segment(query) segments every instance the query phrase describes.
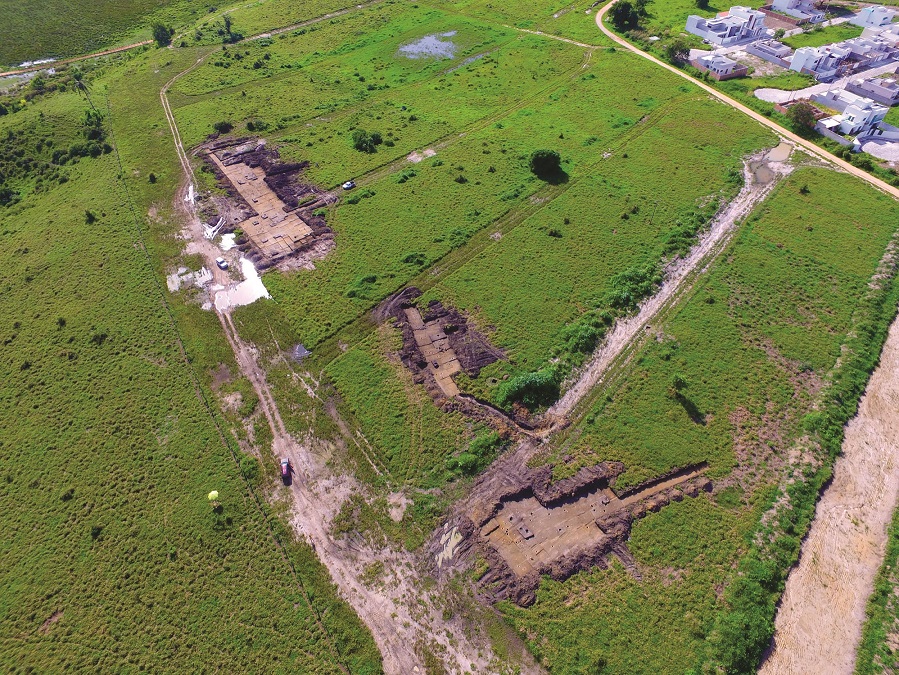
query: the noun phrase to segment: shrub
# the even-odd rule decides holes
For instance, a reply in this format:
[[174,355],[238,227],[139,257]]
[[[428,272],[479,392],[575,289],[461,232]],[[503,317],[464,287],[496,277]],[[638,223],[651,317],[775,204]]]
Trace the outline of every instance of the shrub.
[[560,392],[559,376],[555,369],[547,368],[536,372],[524,373],[511,378],[500,386],[497,391],[496,400],[500,406],[507,407],[516,402],[523,404],[530,409],[534,409],[551,404],[558,399]]
[[561,169],[561,158],[558,152],[554,150],[541,149],[533,152],[530,159],[530,171],[540,178],[545,179],[558,175]]
[[233,125],[227,121],[220,121],[213,124],[213,129],[217,132],[221,134],[227,134],[233,129]]
[[370,133],[363,129],[354,130],[351,138],[353,146],[357,151],[369,153],[373,153],[377,151],[377,145],[380,145],[383,141],[381,134],[377,132]]

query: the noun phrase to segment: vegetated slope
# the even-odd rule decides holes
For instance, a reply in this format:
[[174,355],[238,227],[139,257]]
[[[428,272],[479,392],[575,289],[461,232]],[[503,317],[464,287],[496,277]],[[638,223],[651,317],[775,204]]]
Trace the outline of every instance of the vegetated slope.
[[[686,304],[655,330],[655,338],[638,354],[622,385],[610,390],[555,452],[559,475],[602,460],[621,460],[629,469],[621,480],[622,487],[688,463],[708,461],[715,494],[671,505],[636,524],[629,542],[643,580],[637,581],[620,567],[578,575],[563,583],[544,581],[533,608],[504,607],[507,615],[553,672],[572,672],[579,667],[605,662],[608,672],[683,673],[701,660],[724,665],[728,672],[750,672],[770,635],[775,603],[814,506],[815,487],[829,470],[833,442],[819,428],[818,416],[845,415],[861,391],[844,389],[845,379],[859,376],[855,361],[845,358],[839,371],[829,374],[847,342],[851,353],[878,352],[882,340],[868,331],[887,326],[893,315],[886,288],[870,297],[868,284],[896,227],[897,205],[848,177],[818,169],[800,169],[770,198]],[[794,510],[758,523],[783,481],[791,475],[798,480],[789,489]],[[864,212],[850,205],[868,203]],[[761,528],[766,537],[752,537]]]
[[[14,206],[0,207],[0,238],[8,257],[1,275],[0,328],[5,347],[0,358],[0,420],[2,449],[0,524],[5,534],[0,550],[0,639],[3,669],[49,672],[92,668],[104,671],[227,670],[260,672],[281,669],[306,672],[379,672],[381,663],[369,636],[341,602],[309,547],[293,543],[276,520],[271,523],[287,547],[279,551],[263,513],[215,426],[179,346],[156,281],[136,237],[134,217],[147,213],[144,201],[132,213],[114,153],[99,154],[67,167],[68,181],[27,196]],[[2,126],[41,135],[62,125],[42,126],[41,118],[68,118],[73,129],[89,104],[74,94],[54,94],[0,120]],[[146,114],[134,123],[142,133],[154,114],[153,75],[129,79],[134,91],[118,92]],[[157,168],[176,164],[173,152],[143,135],[136,138]],[[206,495],[218,490],[223,511],[214,513]],[[256,461],[245,457],[241,468],[258,481]],[[190,345],[200,347],[204,338],[192,334]],[[164,65],[155,77],[170,77]],[[111,130],[104,109],[104,129]]]
[[593,45],[603,46],[611,43],[590,25],[595,25],[592,3],[571,2],[564,0],[541,0],[537,2],[521,3],[494,3],[489,0],[429,0],[429,4],[501,24],[511,25],[524,30],[539,31],[566,39],[570,39]]
[[889,541],[885,557],[875,582],[875,587],[867,608],[867,617],[858,651],[856,670],[857,675],[878,675],[892,673],[899,669],[899,657],[897,651],[899,636],[899,607],[896,590],[899,586],[899,577],[896,572],[899,568],[899,511],[897,511],[889,530]]

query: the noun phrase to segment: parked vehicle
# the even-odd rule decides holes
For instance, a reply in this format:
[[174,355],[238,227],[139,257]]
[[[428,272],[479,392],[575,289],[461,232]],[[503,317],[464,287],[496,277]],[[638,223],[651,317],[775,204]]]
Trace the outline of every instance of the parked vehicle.
[[341,187],[345,190],[350,190],[356,187],[356,185],[355,181],[351,180],[346,182]]
[[292,468],[291,470],[290,460],[286,458],[282,458],[280,464],[280,468],[282,480],[286,484],[288,484],[291,478]]
[[228,263],[224,258],[220,257],[219,257],[215,259],[215,264],[222,270],[226,270],[230,267]]

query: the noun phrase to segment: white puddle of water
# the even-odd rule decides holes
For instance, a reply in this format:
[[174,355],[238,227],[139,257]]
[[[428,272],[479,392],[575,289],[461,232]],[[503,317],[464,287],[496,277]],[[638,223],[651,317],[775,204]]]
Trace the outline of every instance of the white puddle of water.
[[451,31],[443,33],[427,35],[413,42],[400,47],[399,51],[402,55],[412,59],[416,59],[432,57],[441,58],[453,58],[457,48],[453,41],[440,39],[454,37],[457,31]]
[[222,251],[226,252],[230,250],[236,246],[235,241],[235,234],[233,233],[223,235],[220,243],[220,247]]
[[234,307],[248,305],[259,299],[271,297],[263,283],[261,277],[251,261],[245,258],[241,258],[240,263],[244,281],[230,288],[216,292],[214,304],[220,312]]

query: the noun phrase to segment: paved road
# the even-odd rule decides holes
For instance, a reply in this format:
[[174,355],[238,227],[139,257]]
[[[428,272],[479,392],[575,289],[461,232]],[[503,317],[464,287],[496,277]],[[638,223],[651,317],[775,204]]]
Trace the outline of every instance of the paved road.
[[894,187],[845,161],[834,156],[812,143],[787,130],[765,117],[701,81],[695,79],[678,69],[641,50],[619,36],[605,26],[603,21],[605,14],[618,0],[614,0],[597,11],[596,22],[601,31],[616,43],[646,59],[688,81],[707,92],[711,95],[769,128],[779,135],[791,141],[813,156],[837,166],[844,171],[855,176],[899,200],[899,188]]
[[883,74],[895,72],[898,67],[896,61],[871,69],[857,72],[830,83],[823,83],[810,86],[803,89],[791,91],[773,88],[759,88],[753,93],[756,97],[762,100],[775,103],[782,103],[787,101],[810,97],[811,95],[823,93],[833,89],[843,89],[850,80],[862,77],[872,77]]

